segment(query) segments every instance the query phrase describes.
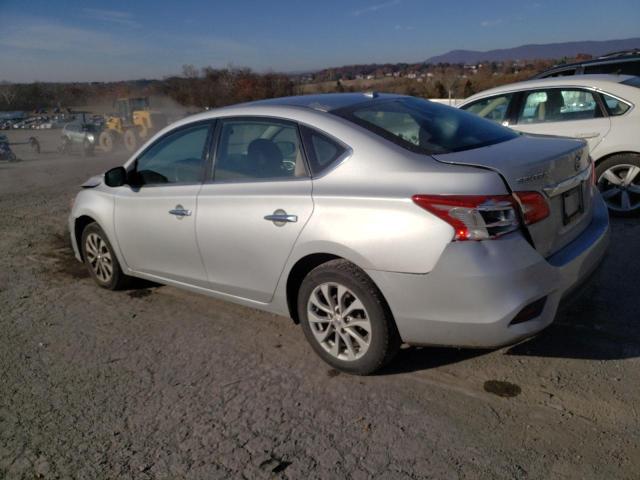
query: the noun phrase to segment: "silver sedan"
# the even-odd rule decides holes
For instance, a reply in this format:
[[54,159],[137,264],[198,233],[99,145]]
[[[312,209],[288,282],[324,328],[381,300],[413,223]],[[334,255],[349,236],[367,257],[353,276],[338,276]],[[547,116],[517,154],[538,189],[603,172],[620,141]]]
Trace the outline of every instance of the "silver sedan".
[[333,367],[356,374],[372,373],[389,362],[402,343],[487,348],[513,343],[539,332],[553,321],[560,302],[571,289],[587,278],[603,257],[608,241],[608,212],[594,184],[593,166],[584,141],[522,135],[463,111],[406,96],[367,94],[340,94],[283,98],[228,107],[187,118],[159,132],[124,164],[88,181],[76,198],[68,223],[77,259],[84,262],[98,285],[111,289],[125,288],[135,276],[287,316],[300,325],[315,352]]

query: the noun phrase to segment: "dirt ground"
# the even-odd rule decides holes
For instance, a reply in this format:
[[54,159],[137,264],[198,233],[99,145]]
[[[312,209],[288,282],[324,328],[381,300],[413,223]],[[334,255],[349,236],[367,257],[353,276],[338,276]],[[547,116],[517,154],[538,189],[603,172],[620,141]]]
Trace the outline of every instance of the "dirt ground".
[[[595,278],[542,335],[513,347],[488,352],[437,348],[404,348],[393,364],[377,376],[355,377],[333,371],[312,353],[299,328],[286,319],[164,286],[150,286],[120,293],[97,288],[69,251],[66,221],[71,200],[83,180],[123,161],[124,155],[64,156],[55,153],[57,132],[37,132],[44,150],[39,156],[16,146],[21,163],[0,162],[0,478],[156,479],[275,478],[384,478],[589,479],[640,478],[640,316],[638,309],[640,219],[613,221],[611,251]],[[7,132],[16,142],[34,132]]]

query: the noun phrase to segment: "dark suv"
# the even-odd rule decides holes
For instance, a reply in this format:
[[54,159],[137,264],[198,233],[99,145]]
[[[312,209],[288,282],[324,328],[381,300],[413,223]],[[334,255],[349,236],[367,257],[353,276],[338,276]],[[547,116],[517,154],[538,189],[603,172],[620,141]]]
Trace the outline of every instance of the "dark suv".
[[552,68],[542,72],[532,78],[539,79],[551,77],[587,74],[619,74],[640,76],[640,49],[634,49],[610,53],[594,59],[570,64],[558,65]]

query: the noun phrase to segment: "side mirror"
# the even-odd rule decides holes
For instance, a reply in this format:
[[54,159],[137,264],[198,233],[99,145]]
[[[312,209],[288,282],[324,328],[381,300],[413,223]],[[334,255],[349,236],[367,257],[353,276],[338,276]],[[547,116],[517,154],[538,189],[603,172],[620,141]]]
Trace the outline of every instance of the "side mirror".
[[127,172],[125,168],[121,166],[110,169],[106,172],[104,176],[104,180],[106,185],[110,187],[119,187],[125,185],[127,178]]

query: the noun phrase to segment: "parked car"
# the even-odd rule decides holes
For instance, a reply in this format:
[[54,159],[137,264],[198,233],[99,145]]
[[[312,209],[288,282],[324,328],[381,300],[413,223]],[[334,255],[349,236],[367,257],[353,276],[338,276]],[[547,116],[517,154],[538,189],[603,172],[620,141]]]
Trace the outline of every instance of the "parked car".
[[72,122],[65,125],[61,133],[61,143],[58,150],[65,153],[71,151],[74,145],[80,146],[84,155],[93,155],[98,139],[100,132],[99,128],[97,126],[90,123]]
[[571,289],[588,277],[605,253],[609,232],[607,210],[592,180],[592,167],[585,141],[522,135],[460,110],[411,97],[353,93],[280,98],[209,111],[183,119],[158,133],[123,165],[85,183],[72,208],[68,223],[76,259],[84,261],[98,285],[111,289],[124,288],[133,276],[168,284],[294,318],[319,356],[335,368],[363,375],[377,370],[393,357],[402,342],[417,345],[451,345],[469,347],[495,347],[516,342],[542,330],[553,321],[560,302]]
[[7,136],[0,133],[0,161],[5,161],[14,162],[18,161],[18,159],[12,150]]
[[601,56],[597,58],[569,64],[557,65],[536,75],[532,78],[537,79],[561,76],[565,76],[589,74],[622,74],[640,76],[640,49],[633,49],[618,52],[614,52]]
[[638,134],[640,127],[640,77],[620,75],[584,75],[572,77],[561,77],[526,81],[503,86],[482,92],[467,99],[458,107],[525,133],[564,136],[585,139],[588,143],[591,155],[596,165],[597,184],[612,214],[623,216],[640,214],[640,138]]

